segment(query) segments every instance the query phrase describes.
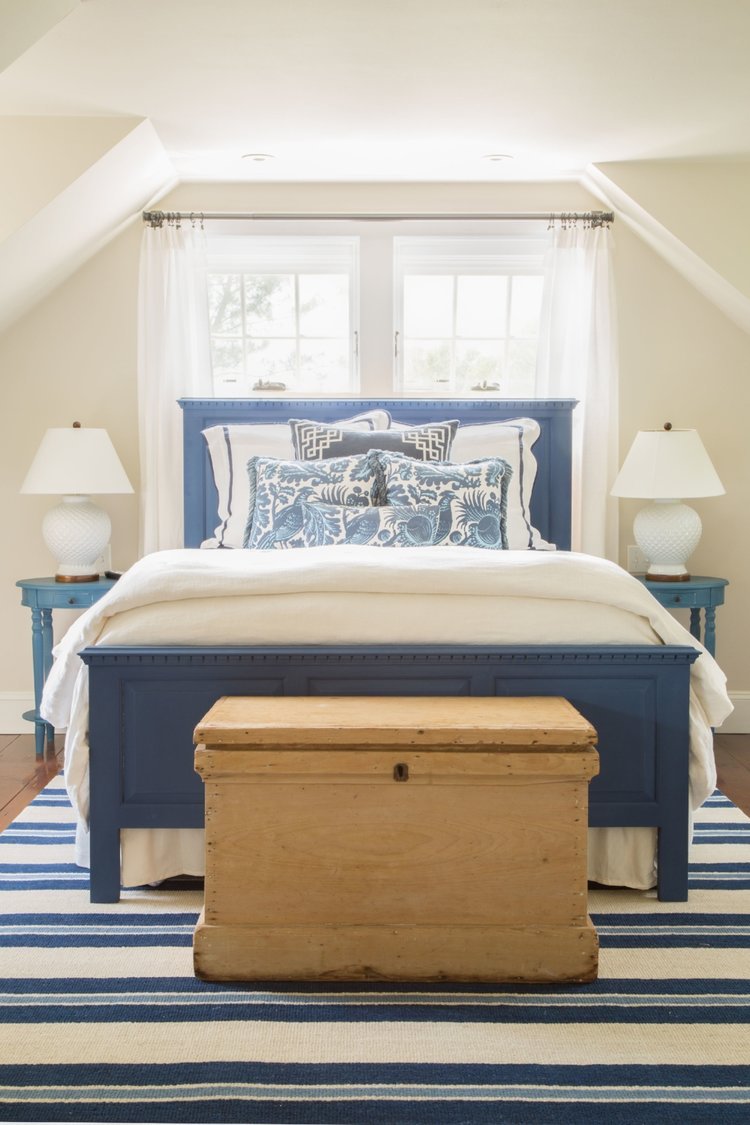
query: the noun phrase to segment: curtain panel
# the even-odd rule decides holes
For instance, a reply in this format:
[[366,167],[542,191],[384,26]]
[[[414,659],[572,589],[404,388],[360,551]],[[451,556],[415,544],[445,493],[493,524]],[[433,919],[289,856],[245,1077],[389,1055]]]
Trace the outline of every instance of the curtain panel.
[[618,468],[618,359],[616,311],[613,266],[613,240],[609,228],[568,227],[556,230],[545,263],[545,281],[538,354],[536,392],[541,397],[576,397],[580,402],[573,415],[573,549],[617,561],[619,551],[618,504],[609,494]]
[[138,309],[138,374],[139,442],[141,477],[140,548],[142,554],[183,546],[182,423],[178,399],[185,396],[206,397],[213,396],[206,296],[206,242],[204,232],[198,227],[144,227],[141,250]]

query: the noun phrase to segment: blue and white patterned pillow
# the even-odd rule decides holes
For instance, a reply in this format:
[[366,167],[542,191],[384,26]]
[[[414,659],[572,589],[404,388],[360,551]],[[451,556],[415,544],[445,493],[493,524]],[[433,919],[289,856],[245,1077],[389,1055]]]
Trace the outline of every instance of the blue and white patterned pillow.
[[422,461],[443,461],[449,458],[452,444],[458,425],[458,420],[453,420],[396,430],[378,431],[368,433],[303,419],[290,419],[289,423],[296,457],[306,461],[357,454],[376,449],[397,452]]
[[401,455],[384,452],[377,454],[384,476],[385,503],[392,506],[409,507],[435,506],[450,509],[452,522],[446,542],[492,549],[508,549],[506,525],[508,487],[512,474],[510,466],[501,458],[487,458],[462,464],[419,462]]
[[318,502],[360,508],[382,503],[382,471],[374,453],[312,462],[279,460],[265,457],[251,457],[248,461],[249,502],[244,544],[248,548],[287,547],[304,545],[302,501]]
[[[217,493],[219,522],[215,530],[213,539],[206,541],[205,546],[242,548],[248,509],[246,464],[251,456],[263,456],[289,460],[294,456],[289,425],[285,424],[227,424],[212,426],[202,432],[206,443]],[[386,410],[375,409],[350,418],[337,420],[332,424],[362,431],[386,430],[392,418]]]
[[319,546],[349,544],[396,547],[428,546],[455,543],[462,538],[456,530],[452,509],[452,500],[437,505],[423,505],[418,507],[382,506],[356,509],[349,506],[323,504],[304,501],[300,502],[304,542],[296,545]]

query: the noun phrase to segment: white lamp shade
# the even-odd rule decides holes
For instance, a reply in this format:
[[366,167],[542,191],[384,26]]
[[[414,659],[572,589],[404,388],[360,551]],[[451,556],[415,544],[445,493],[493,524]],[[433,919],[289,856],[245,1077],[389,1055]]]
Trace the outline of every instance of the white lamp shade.
[[611,490],[613,496],[655,499],[696,498],[723,494],[725,491],[696,430],[663,430],[638,432]]
[[20,491],[27,494],[76,495],[132,493],[132,487],[106,430],[73,426],[66,428],[47,429]]

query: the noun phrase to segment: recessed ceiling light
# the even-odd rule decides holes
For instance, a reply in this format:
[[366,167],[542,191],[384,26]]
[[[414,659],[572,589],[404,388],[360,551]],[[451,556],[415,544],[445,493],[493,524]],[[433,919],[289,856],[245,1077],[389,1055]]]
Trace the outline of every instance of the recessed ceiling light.
[[248,159],[257,162],[261,162],[274,159],[275,158],[272,154],[256,152],[252,152],[243,154],[242,159]]
[[483,158],[490,161],[497,162],[514,159],[511,154],[503,153],[490,153],[484,155]]

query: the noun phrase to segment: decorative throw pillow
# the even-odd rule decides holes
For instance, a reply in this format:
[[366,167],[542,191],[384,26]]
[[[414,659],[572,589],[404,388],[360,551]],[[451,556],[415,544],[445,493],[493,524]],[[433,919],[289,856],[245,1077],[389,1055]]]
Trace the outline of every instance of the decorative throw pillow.
[[508,549],[506,526],[508,485],[512,475],[511,467],[501,458],[487,458],[463,464],[445,463],[438,464],[418,462],[399,454],[377,453],[384,475],[385,503],[398,507],[435,506],[444,513],[441,528],[446,533],[440,541],[494,549]]
[[295,546],[324,546],[348,544],[394,547],[404,547],[450,545],[488,545],[479,542],[471,527],[467,527],[463,512],[457,510],[456,502],[445,496],[439,504],[414,506],[389,505],[363,508],[300,501],[304,543],[295,542]]
[[[509,463],[513,473],[508,489],[507,533],[509,549],[521,549],[554,550],[556,545],[548,543],[531,523],[530,508],[532,491],[537,471],[537,463],[531,448],[541,434],[539,424],[533,419],[522,417],[501,422],[459,426],[452,446],[451,457],[455,463],[464,463],[483,458],[498,457]],[[408,428],[408,424],[393,421],[390,427],[401,432]]]
[[[248,481],[246,466],[250,456],[264,456],[290,460],[294,456],[289,425],[285,422],[281,424],[233,424],[212,426],[202,432],[207,446],[218,497],[218,512],[220,521],[214,532],[214,539],[205,541],[204,546],[242,548],[248,509]],[[375,429],[385,430],[391,421],[387,410],[373,410],[335,424],[369,433]]]
[[302,501],[318,502],[362,508],[382,502],[380,493],[382,474],[375,456],[368,454],[313,462],[287,461],[261,457],[251,457],[247,465],[249,505],[243,544],[249,548],[287,547],[304,545]]
[[455,420],[377,433],[364,433],[339,426],[322,424],[314,421],[291,419],[289,424],[296,458],[307,461],[363,453],[372,449],[381,449],[400,453],[422,461],[440,461],[449,459],[452,443],[459,423]]

